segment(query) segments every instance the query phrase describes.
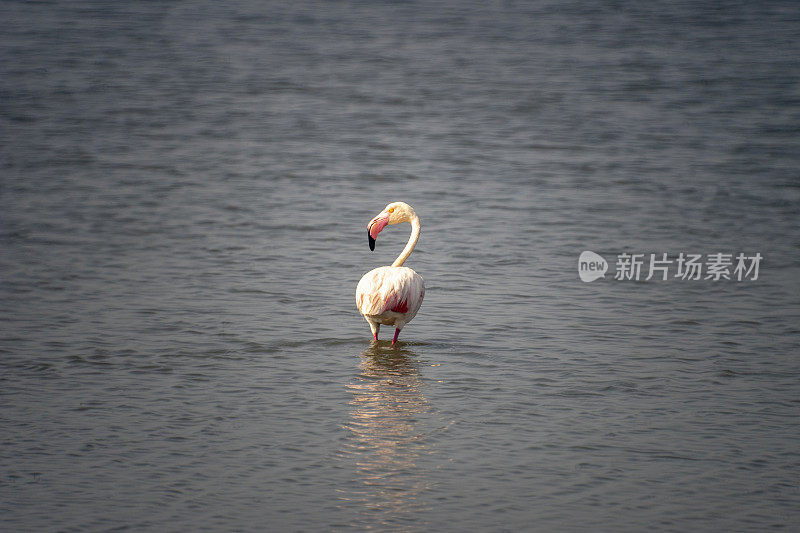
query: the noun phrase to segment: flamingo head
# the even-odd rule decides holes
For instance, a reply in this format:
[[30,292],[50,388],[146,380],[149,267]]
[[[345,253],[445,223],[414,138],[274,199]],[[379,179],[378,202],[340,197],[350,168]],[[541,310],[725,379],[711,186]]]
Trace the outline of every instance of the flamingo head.
[[377,236],[387,225],[391,225],[409,221],[417,215],[411,206],[403,202],[394,202],[389,204],[376,216],[367,225],[369,245],[370,249],[374,251]]

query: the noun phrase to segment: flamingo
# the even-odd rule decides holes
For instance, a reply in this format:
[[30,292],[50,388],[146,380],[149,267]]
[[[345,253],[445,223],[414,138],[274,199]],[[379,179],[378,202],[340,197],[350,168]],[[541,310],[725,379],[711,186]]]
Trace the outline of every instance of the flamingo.
[[400,332],[406,324],[412,320],[420,308],[425,292],[424,279],[412,269],[402,266],[413,250],[419,238],[420,232],[420,219],[411,206],[403,202],[392,202],[368,223],[367,228],[370,249],[374,251],[376,237],[386,226],[410,221],[412,229],[408,243],[391,266],[378,267],[365,274],[357,285],[355,298],[357,307],[369,325],[375,341],[378,341],[378,334],[381,324],[395,327],[395,331],[392,346],[396,344]]

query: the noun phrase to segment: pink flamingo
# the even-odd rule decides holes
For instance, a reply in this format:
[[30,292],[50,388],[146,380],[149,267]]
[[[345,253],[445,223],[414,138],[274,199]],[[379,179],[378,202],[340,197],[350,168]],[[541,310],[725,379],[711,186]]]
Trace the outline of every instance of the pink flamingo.
[[370,250],[374,250],[376,236],[387,225],[410,222],[412,229],[408,243],[391,266],[378,267],[365,274],[357,285],[355,298],[357,307],[368,323],[376,342],[381,324],[395,326],[395,332],[392,344],[394,346],[403,327],[414,318],[420,308],[425,292],[424,279],[413,270],[402,266],[413,250],[420,236],[420,219],[411,206],[403,202],[394,202],[387,205],[367,226]]

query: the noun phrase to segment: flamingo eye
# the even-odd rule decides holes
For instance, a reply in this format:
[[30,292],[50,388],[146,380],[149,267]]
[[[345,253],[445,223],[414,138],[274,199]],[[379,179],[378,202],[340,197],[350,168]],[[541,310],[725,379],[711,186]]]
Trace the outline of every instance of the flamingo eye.
[[390,208],[388,211],[389,213],[393,213],[394,212],[394,208]]

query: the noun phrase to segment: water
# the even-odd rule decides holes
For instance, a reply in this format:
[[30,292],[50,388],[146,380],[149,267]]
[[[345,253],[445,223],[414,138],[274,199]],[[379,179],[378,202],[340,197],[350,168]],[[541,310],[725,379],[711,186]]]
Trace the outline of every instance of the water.
[[[0,35],[0,165],[0,530],[298,531],[302,530],[445,531],[748,531],[800,527],[799,375],[800,273],[800,10],[795,2],[623,2],[604,8],[588,2],[489,3],[478,2],[312,3],[240,2],[3,2]],[[396,348],[370,342],[369,328],[354,308],[354,287],[365,271],[391,263],[408,238],[408,225],[387,228],[369,253],[364,226],[387,202],[408,201],[422,217],[422,239],[407,263],[427,280],[425,303]],[[612,264],[620,253],[762,253],[758,280],[720,280],[580,281],[575,267],[583,249],[598,252]]]

